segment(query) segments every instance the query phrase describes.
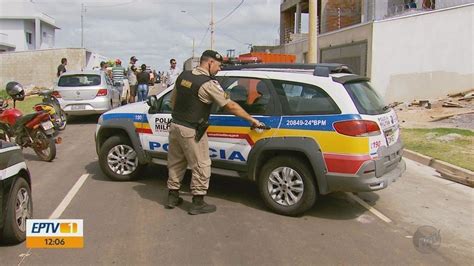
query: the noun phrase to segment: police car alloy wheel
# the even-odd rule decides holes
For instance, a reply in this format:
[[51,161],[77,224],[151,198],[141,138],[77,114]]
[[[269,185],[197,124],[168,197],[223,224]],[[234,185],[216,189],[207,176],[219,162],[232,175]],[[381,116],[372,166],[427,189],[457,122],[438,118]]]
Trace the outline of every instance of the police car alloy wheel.
[[279,204],[283,206],[290,206],[294,205],[300,201],[302,197],[304,189],[302,177],[293,169],[289,167],[278,167],[272,171],[269,177],[267,182],[267,186],[268,192],[273,200]]
[[32,201],[31,196],[31,190],[27,181],[23,177],[18,177],[14,185],[9,198],[8,202],[7,211],[3,236],[3,242],[8,243],[18,243],[24,241],[26,237],[26,220],[32,217],[33,209]]
[[139,162],[136,151],[134,149],[127,138],[123,136],[113,136],[106,140],[101,149],[99,156],[99,160],[101,168],[111,179],[119,181],[128,181],[137,178],[143,166]]
[[286,157],[277,157],[270,160],[263,166],[258,182],[260,192],[267,206],[275,212],[286,215],[297,215],[301,214],[313,206],[316,200],[316,187],[312,171],[302,162],[296,158]]

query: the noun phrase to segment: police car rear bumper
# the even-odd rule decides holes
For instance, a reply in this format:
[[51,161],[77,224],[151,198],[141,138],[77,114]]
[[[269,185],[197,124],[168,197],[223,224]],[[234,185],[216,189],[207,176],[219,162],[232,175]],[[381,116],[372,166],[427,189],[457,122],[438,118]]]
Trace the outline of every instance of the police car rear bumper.
[[396,168],[387,173],[380,177],[354,176],[327,175],[328,186],[329,188],[329,192],[343,191],[346,192],[366,192],[380,190],[385,188],[393,182],[395,182],[398,178],[402,176],[406,169],[405,161],[401,159]]
[[379,150],[377,159],[371,160],[364,163],[356,174],[352,175],[348,175],[335,173],[329,173],[325,176],[328,184],[329,192],[343,191],[346,192],[364,192],[380,190],[385,188],[400,177],[401,177],[406,170],[406,162],[402,159],[403,149],[403,143],[400,141],[388,148],[385,147]]

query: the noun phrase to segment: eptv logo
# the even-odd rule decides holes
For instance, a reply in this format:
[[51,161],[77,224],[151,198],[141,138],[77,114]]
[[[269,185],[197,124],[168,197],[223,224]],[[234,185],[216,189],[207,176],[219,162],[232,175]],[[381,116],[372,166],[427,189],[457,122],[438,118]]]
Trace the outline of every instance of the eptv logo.
[[39,234],[43,233],[47,234],[51,232],[51,233],[55,233],[54,234],[58,232],[67,234],[68,233],[77,233],[78,224],[76,223],[61,223],[37,222],[32,224],[32,234]]
[[84,244],[83,237],[83,219],[28,219],[27,222],[26,242],[27,248],[82,248]]

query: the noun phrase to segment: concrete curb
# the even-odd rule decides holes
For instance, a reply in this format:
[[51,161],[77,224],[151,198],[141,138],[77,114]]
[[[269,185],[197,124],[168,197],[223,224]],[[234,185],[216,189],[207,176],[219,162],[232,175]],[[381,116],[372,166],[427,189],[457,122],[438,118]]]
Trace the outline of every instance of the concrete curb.
[[442,178],[446,179],[469,186],[474,188],[474,172],[433,158],[410,150],[404,149],[403,157],[410,159],[424,165],[429,166],[437,170],[438,173],[440,173]]

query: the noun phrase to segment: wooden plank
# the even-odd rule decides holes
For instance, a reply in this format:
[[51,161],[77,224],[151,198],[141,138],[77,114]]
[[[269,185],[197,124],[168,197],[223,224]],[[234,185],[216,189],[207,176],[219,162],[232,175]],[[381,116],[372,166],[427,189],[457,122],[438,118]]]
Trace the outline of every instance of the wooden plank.
[[453,116],[467,114],[474,113],[474,110],[469,110],[469,111],[457,113],[455,113],[439,116],[429,116],[433,119],[431,120],[429,121],[432,122],[433,122],[445,119]]

